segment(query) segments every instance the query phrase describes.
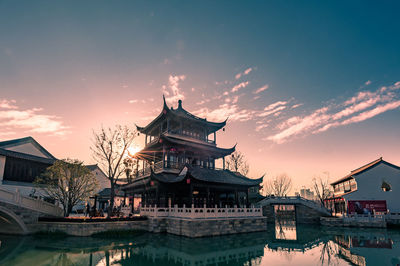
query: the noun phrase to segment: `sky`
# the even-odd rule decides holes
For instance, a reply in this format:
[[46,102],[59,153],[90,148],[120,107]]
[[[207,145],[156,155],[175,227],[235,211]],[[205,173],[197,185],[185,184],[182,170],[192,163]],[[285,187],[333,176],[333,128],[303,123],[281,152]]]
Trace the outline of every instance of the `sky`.
[[[398,17],[399,1],[138,1],[22,1],[0,0],[0,140],[32,136],[57,158],[76,158],[93,164],[90,148],[93,131],[98,131],[101,126],[127,125],[135,129],[135,123],[143,127],[161,112],[163,93],[169,106],[176,107],[179,99],[183,100],[183,108],[216,123],[229,117],[225,131],[217,132],[217,145],[228,149],[237,143],[237,149],[245,154],[250,166],[250,177],[257,178],[264,174],[266,180],[284,172],[293,179],[293,192],[303,187],[310,187],[312,178],[318,176],[334,181],[361,166],[380,157],[400,166],[400,21]],[[138,147],[145,145],[141,135],[135,140]]]

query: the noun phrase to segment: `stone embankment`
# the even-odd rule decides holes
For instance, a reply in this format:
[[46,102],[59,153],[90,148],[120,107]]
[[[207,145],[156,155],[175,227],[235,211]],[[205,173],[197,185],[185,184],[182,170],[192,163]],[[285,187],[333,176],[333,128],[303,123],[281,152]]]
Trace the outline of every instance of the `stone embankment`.
[[74,222],[54,222],[44,221],[29,225],[29,231],[32,233],[44,232],[45,233],[62,233],[74,236],[89,236],[99,233],[121,231],[146,231],[156,233],[167,233],[189,237],[198,237],[213,236],[261,231],[267,230],[267,220],[264,216],[257,218],[238,218],[216,219],[185,219],[163,218],[150,218],[146,220],[131,221],[89,222],[84,222],[80,223]]
[[389,226],[400,226],[400,213],[387,213],[389,214],[375,215],[349,215],[341,217],[321,217],[320,219],[321,225],[329,226],[344,227],[364,227],[381,228],[385,228]]

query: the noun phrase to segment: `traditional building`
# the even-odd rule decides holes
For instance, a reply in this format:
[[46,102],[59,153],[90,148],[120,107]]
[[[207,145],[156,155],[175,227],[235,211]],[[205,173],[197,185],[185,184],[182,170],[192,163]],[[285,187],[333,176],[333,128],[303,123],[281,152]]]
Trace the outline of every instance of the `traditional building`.
[[[226,126],[226,121],[217,123],[208,121],[192,114],[183,109],[181,100],[178,100],[178,109],[168,108],[164,97],[164,103],[161,113],[145,127],[137,126],[137,130],[145,136],[145,147],[139,152],[132,156],[137,161],[136,168],[132,171],[134,177],[131,183],[123,187],[127,194],[131,196],[140,195],[142,204],[162,206],[192,206],[220,206],[249,205],[249,189],[256,187],[257,191],[263,178],[255,179],[250,179],[238,173],[225,169],[225,158],[235,151],[235,146],[231,148],[219,148],[216,144],[216,132]],[[216,159],[221,159],[223,168],[216,169]]]
[[351,173],[332,183],[334,191],[334,197],[326,200],[324,203],[336,213],[356,213],[363,214],[375,212],[384,213],[388,211],[393,212],[400,212],[400,203],[397,189],[400,189],[400,167],[383,160],[382,157],[350,172]]
[[[0,141],[0,187],[12,191],[18,190],[22,195],[27,196],[40,197],[46,195],[39,187],[34,184],[35,179],[46,170],[46,168],[52,165],[57,159],[33,138],[31,136],[22,138],[4,141]],[[95,176],[98,182],[97,194],[110,187],[110,183],[103,171],[96,165],[87,165],[87,166]],[[83,202],[81,207],[85,206]]]
[[0,142],[0,185],[2,188],[14,191],[18,189],[22,195],[31,195],[35,194],[36,188],[33,184],[34,180],[50,166],[55,162],[56,158],[31,137],[22,138]]

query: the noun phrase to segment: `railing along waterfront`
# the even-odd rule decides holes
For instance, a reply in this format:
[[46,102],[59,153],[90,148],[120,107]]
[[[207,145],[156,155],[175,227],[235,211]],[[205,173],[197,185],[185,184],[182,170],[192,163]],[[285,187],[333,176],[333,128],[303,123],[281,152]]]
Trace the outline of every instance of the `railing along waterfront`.
[[232,218],[253,218],[262,217],[262,208],[255,207],[253,206],[248,208],[244,207],[228,207],[222,208],[218,207],[210,208],[205,207],[201,208],[195,208],[192,204],[192,207],[179,207],[176,205],[173,207],[159,207],[155,206],[142,206],[140,209],[140,215],[157,218],[156,217],[162,218],[163,217],[175,218],[194,219],[209,219]]
[[18,190],[14,192],[2,189],[0,189],[0,202],[3,202],[29,209],[49,215],[60,216],[64,213],[61,208],[57,206],[39,199],[24,196],[20,194]]

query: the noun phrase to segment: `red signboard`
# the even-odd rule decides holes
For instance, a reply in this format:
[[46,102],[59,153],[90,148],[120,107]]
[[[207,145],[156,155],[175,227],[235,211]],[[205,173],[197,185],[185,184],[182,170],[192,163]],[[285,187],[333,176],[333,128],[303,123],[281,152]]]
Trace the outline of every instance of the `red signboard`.
[[387,211],[387,205],[385,200],[358,200],[360,201],[355,200],[351,200],[349,201],[348,202],[348,213],[366,214],[376,212],[374,213],[379,212],[386,213]]

